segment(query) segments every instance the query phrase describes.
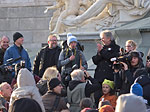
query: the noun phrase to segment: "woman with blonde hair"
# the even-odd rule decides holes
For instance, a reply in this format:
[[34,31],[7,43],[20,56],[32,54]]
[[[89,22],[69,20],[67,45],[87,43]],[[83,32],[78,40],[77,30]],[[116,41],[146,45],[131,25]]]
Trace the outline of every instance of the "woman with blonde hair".
[[132,40],[127,40],[125,46],[125,48],[126,52],[130,52],[131,51],[136,50],[137,46],[136,42]]
[[[53,78],[58,78],[61,82],[61,76],[59,72],[56,67],[48,67],[45,71],[43,76],[39,82],[38,81],[37,86],[39,89],[40,94],[43,95],[47,92],[48,88],[47,86],[47,82],[51,80]],[[63,85],[63,88],[61,94],[62,96],[66,96],[66,89]]]

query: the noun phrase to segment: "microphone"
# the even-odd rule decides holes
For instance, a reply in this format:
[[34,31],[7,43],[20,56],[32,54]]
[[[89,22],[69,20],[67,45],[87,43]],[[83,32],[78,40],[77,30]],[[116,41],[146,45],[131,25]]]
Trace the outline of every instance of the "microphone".
[[72,49],[72,55],[75,55],[75,49]]

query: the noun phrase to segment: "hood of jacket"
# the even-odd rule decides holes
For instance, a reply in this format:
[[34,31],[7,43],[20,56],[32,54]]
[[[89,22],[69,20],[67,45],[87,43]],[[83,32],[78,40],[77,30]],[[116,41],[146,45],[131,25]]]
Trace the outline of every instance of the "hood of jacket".
[[124,95],[120,95],[117,100],[117,104],[116,107],[115,112],[146,112],[146,106],[142,97],[131,94],[122,94]]
[[83,82],[75,80],[73,80],[69,82],[69,88],[71,92],[78,84],[84,83]]
[[35,81],[33,75],[27,68],[24,68],[20,70],[17,77],[17,83],[18,87],[31,86],[36,86]]

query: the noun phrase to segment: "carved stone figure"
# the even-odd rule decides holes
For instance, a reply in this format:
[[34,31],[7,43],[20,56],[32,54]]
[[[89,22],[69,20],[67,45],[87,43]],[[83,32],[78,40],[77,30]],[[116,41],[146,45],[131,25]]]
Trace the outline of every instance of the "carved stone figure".
[[65,9],[61,12],[59,17],[58,18],[57,23],[56,21],[56,25],[54,29],[51,33],[59,33],[60,32],[60,28],[62,24],[62,20],[68,16],[71,15],[77,15],[80,7],[79,2],[79,0],[57,0],[58,3],[55,5],[47,8],[44,12],[46,13],[48,9],[54,9],[62,7],[64,5],[65,5]]
[[[66,26],[62,24],[62,20],[68,18],[70,19],[75,17],[81,14],[87,10],[95,0],[56,0],[57,4],[56,2],[56,5],[49,7],[48,6],[44,12],[45,13],[47,13],[47,11],[53,9],[57,9],[55,13],[54,11],[53,17],[51,18],[50,25],[49,30],[50,28],[51,33],[57,33],[64,32],[66,28],[64,27]],[[54,24],[56,20],[57,20],[56,24]],[[60,9],[57,8],[61,8],[61,12]]]
[[82,23],[84,23],[89,25],[90,26],[94,24],[95,26],[95,30],[100,30],[102,26],[103,27],[116,27],[116,26],[121,24],[127,22],[141,18],[149,11],[150,11],[150,0],[97,0],[91,7],[82,14],[74,18],[68,19],[64,19],[63,22],[66,25],[70,26],[74,26],[87,27],[87,26]]

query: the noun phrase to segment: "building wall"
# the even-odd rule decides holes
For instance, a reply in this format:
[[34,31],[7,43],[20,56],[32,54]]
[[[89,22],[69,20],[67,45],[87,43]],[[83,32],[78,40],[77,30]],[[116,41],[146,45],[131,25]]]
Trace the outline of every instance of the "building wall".
[[[45,14],[43,13],[46,8],[46,6],[51,5],[53,4],[52,0],[0,0],[0,36],[5,35],[9,36],[12,44],[12,37],[13,33],[17,31],[22,33],[24,36],[25,43],[25,47],[29,48],[32,46],[33,47],[41,47],[41,43],[45,42],[47,39],[48,34],[49,36],[49,29],[48,31],[49,26],[49,22],[54,10],[48,11],[49,12]],[[38,43],[40,44],[37,44]],[[29,46],[30,44],[30,47]]]

